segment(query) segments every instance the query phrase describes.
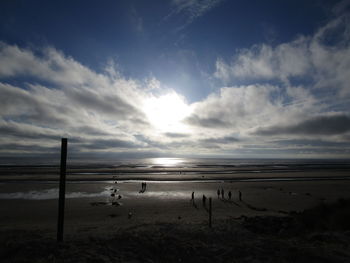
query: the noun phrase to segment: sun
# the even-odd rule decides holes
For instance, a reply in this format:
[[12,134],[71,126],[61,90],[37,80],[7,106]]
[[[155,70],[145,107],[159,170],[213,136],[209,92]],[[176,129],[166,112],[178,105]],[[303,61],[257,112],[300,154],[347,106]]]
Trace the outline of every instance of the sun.
[[158,131],[162,132],[166,132],[181,133],[188,132],[189,127],[182,122],[185,118],[191,114],[191,109],[183,97],[179,95],[175,92],[173,92],[157,97],[153,96],[153,97],[147,99],[144,103],[144,111],[147,117],[150,122]]

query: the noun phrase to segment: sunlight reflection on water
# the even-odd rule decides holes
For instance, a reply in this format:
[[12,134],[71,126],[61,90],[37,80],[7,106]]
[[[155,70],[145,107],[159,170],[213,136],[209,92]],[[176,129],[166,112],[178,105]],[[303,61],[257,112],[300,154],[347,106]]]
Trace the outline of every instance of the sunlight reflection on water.
[[172,166],[170,167],[175,167],[183,163],[184,163],[185,160],[181,158],[153,158],[151,160],[153,164],[153,165],[158,166],[162,166],[167,167]]

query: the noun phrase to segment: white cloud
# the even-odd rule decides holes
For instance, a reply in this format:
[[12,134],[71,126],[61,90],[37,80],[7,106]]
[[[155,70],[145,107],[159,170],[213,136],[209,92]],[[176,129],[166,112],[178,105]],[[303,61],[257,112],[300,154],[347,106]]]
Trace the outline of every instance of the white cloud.
[[[160,84],[154,79],[147,82],[141,82],[121,77],[110,62],[106,70],[106,74],[99,74],[82,65],[73,59],[52,48],[47,48],[40,52],[35,53],[31,50],[1,43],[0,48],[0,90],[1,94],[0,101],[0,129],[3,133],[2,143],[15,142],[19,139],[23,142],[42,139],[42,145],[51,146],[50,140],[55,140],[61,136],[67,136],[75,140],[83,137],[87,143],[94,142],[102,143],[97,139],[112,140],[116,138],[125,142],[117,145],[130,145],[134,144],[141,147],[145,144],[138,142],[132,135],[141,132],[146,132],[151,128],[142,109],[142,102],[152,94],[147,92],[146,85],[154,87]],[[11,85],[5,82],[18,77],[24,78],[25,82],[15,85]],[[29,135],[25,135],[24,130],[27,130]],[[108,144],[104,146],[108,151]]]
[[318,30],[312,37],[299,36],[296,40],[286,43],[280,44],[275,47],[266,44],[256,45],[249,49],[240,50],[230,62],[226,62],[221,58],[217,59],[215,77],[220,79],[225,83],[233,83],[238,79],[243,79],[247,81],[272,80],[279,80],[288,85],[293,84],[293,77],[313,79],[310,85],[314,88],[321,88],[332,89],[338,92],[341,96],[346,95],[350,95],[350,89],[348,84],[350,80],[350,74],[349,70],[350,66],[350,19],[349,15],[345,14],[330,22]]
[[276,86],[268,85],[250,85],[248,86],[242,86],[222,88],[219,93],[209,95],[205,100],[192,104],[193,109],[193,113],[187,120],[191,125],[209,129],[215,134],[221,133],[227,136],[233,132],[244,136],[248,135],[250,131],[258,127],[287,123],[300,120],[312,116],[321,110],[322,105],[318,105],[318,102],[308,91],[301,87],[291,87],[285,90]]

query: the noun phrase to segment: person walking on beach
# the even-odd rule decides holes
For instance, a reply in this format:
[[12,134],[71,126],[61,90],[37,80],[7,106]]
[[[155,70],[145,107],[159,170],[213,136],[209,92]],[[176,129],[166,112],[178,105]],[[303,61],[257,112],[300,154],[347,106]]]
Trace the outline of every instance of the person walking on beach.
[[224,199],[224,189],[222,187],[221,192],[222,199]]
[[242,194],[240,190],[239,191],[239,201],[242,201]]
[[228,193],[228,197],[230,201],[231,200],[232,194],[230,190]]
[[194,192],[192,192],[191,197],[191,201],[194,202]]
[[202,198],[203,206],[205,206],[206,202],[206,196],[204,194]]
[[218,200],[220,197],[220,189],[218,189],[217,192]]

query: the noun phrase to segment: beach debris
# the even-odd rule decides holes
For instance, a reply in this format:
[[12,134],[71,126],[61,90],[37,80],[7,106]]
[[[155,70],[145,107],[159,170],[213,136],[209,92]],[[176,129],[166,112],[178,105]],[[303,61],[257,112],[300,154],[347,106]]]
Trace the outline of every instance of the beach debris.
[[118,195],[118,199],[121,199],[123,197],[120,195]]

